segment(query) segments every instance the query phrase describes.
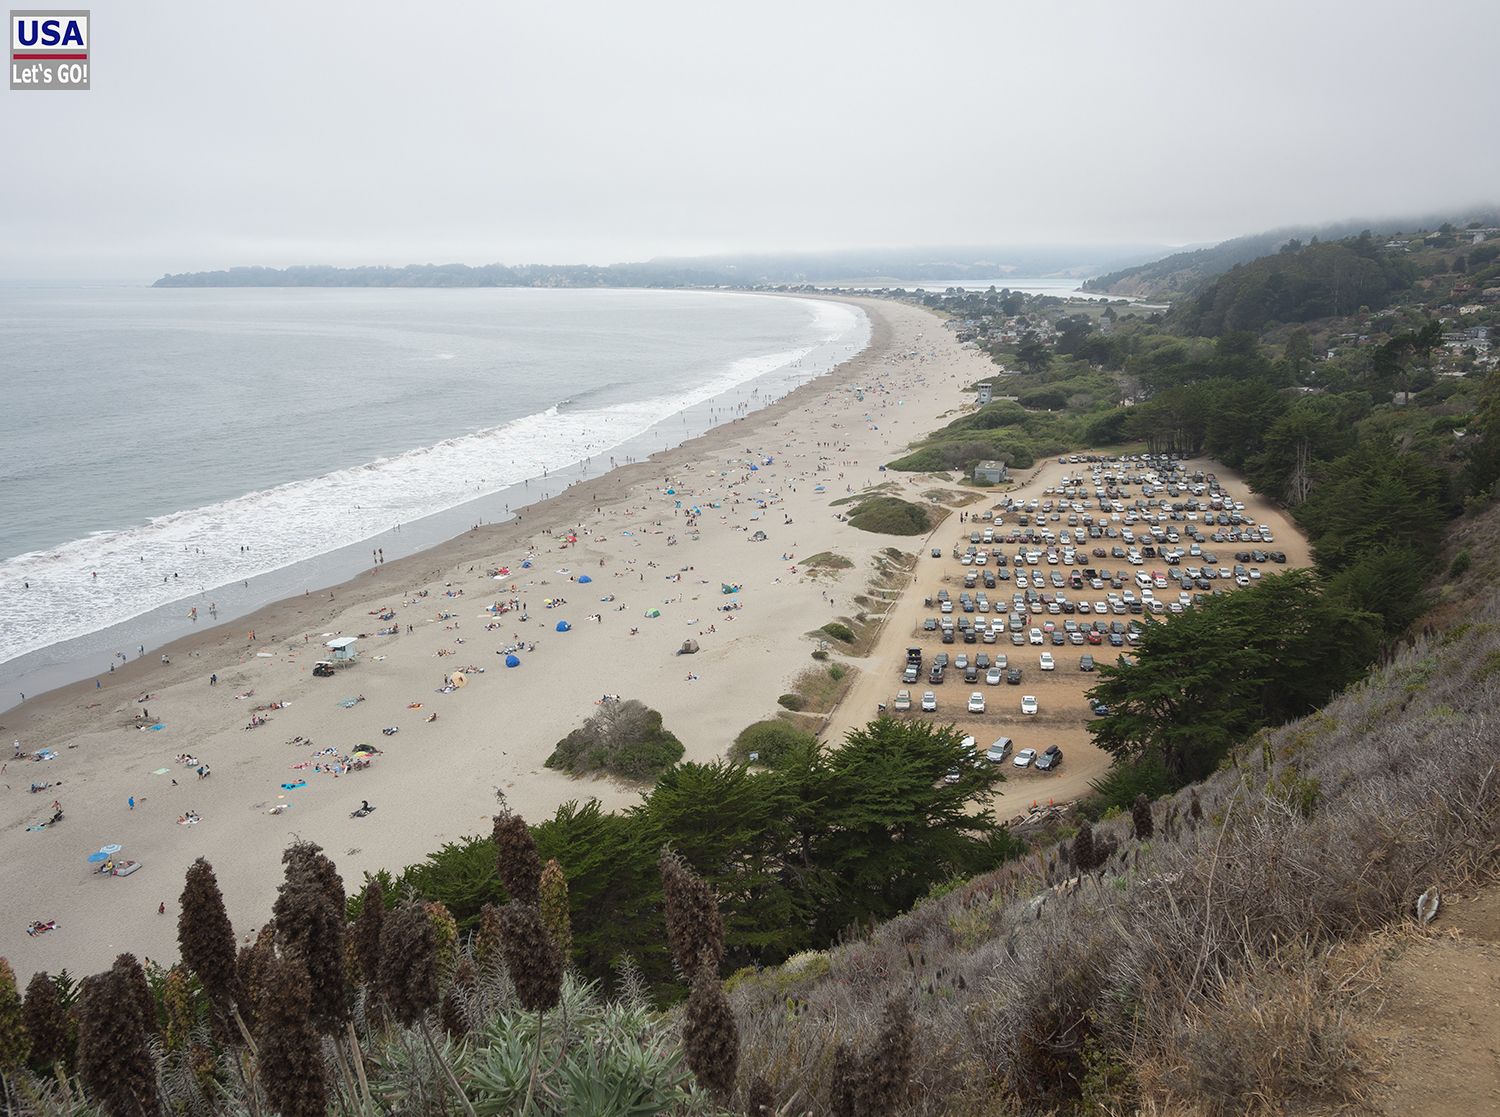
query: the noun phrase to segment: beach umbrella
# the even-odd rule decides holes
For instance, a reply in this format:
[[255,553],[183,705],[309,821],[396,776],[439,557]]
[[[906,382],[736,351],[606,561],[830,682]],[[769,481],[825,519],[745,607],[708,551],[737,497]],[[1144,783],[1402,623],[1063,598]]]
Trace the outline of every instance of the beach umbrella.
[[467,681],[466,675],[461,672],[454,672],[451,677],[451,683],[456,688],[460,688],[466,685]]
[[570,623],[565,620],[560,620],[555,627],[555,631],[560,633],[569,631],[571,627]]
[[518,667],[521,663],[520,658],[513,654],[510,654],[505,657],[505,666],[508,668]]
[[107,859],[109,855],[101,851],[87,855],[87,863],[100,863]]
[[532,562],[529,560],[524,560],[521,564],[521,568],[526,569],[530,569],[532,566]]
[[580,575],[577,580],[581,585],[593,582],[591,576],[587,575]]
[[121,851],[122,846],[118,844],[107,844],[100,847],[100,852],[108,855],[112,855]]

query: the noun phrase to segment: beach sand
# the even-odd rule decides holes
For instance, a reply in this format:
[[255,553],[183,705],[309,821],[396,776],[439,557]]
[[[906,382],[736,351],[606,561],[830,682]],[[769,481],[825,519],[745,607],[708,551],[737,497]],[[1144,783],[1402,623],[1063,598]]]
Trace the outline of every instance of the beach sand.
[[[200,855],[214,863],[238,935],[251,935],[270,914],[284,846],[299,837],[324,846],[353,890],[369,870],[399,871],[449,841],[488,830],[499,790],[513,809],[538,822],[568,800],[596,797],[611,809],[637,803],[642,788],[568,777],[542,767],[557,741],[591,714],[603,694],[639,699],[660,710],[693,761],[716,759],[745,725],[777,713],[776,699],[811,662],[809,631],[856,610],[877,550],[894,545],[910,552],[924,541],[864,533],[841,521],[832,500],[889,481],[916,498],[932,480],[878,469],[969,401],[967,386],[995,371],[985,354],[960,347],[938,318],[919,308],[876,300],[860,301],[873,322],[867,350],[763,411],[525,509],[521,520],[482,528],[337,587],[288,600],[167,647],[170,666],[152,657],[120,668],[100,691],[89,681],[34,698],[5,714],[2,741],[57,753],[50,761],[9,761],[0,775],[0,885],[8,898],[0,945],[23,981],[36,969],[88,972],[125,950],[166,962],[176,956],[176,905],[187,866]],[[358,662],[327,678],[311,676],[325,639],[358,634]],[[325,748],[346,756],[362,743],[382,749],[368,769],[338,775],[313,769]],[[94,874],[84,858],[108,842],[142,866],[127,878]],[[843,555],[854,565],[839,576],[811,579],[798,561],[823,550]],[[865,696],[842,707],[835,728],[874,716],[874,703]],[[471,665],[484,669],[459,690],[441,692],[446,675]],[[513,670],[498,652],[519,641],[537,645]],[[56,798],[67,814],[55,827],[31,831]],[[528,610],[492,617],[484,607],[515,598]],[[57,928],[33,939],[24,933],[31,920],[57,920]],[[185,753],[210,767],[208,779],[175,760]],[[255,708],[273,703],[265,724],[247,730]],[[674,654],[688,637],[702,645],[696,656]],[[363,799],[378,807],[370,817],[350,818]],[[880,649],[905,637],[887,624]],[[703,510],[693,531],[684,516],[695,504]],[[31,781],[61,784],[31,795]],[[884,673],[878,657],[861,672]],[[722,582],[744,587],[726,597]]]

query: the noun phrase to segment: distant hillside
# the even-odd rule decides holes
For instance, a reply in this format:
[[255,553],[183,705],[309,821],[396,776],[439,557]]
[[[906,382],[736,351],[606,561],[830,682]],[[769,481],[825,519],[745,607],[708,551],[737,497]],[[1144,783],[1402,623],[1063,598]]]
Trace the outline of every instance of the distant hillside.
[[1330,240],[1353,236],[1367,229],[1379,237],[1406,230],[1434,229],[1447,222],[1461,228],[1475,221],[1488,226],[1500,221],[1500,211],[1487,209],[1459,215],[1446,214],[1378,220],[1349,220],[1317,226],[1288,227],[1227,240],[1215,246],[1177,252],[1154,261],[1100,275],[1082,285],[1085,292],[1138,297],[1169,296],[1191,290],[1235,267],[1278,251],[1290,241]]
[[1148,259],[1163,251],[1160,245],[1065,245],[913,248],[769,254],[732,254],[687,258],[659,258],[641,262],[594,265],[413,264],[400,267],[381,266],[347,267],[304,265],[284,268],[252,267],[165,275],[154,287],[641,287],[796,285],[853,276],[894,276],[909,280],[993,279],[1004,276],[1089,275],[1103,268]]
[[1308,322],[1317,319],[1352,314],[1363,306],[1375,310],[1384,308],[1396,294],[1409,288],[1419,270],[1403,252],[1384,248],[1379,238],[1365,234],[1343,241],[1302,246],[1284,245],[1280,251],[1233,267],[1175,304],[1172,317],[1188,332],[1211,337],[1240,330],[1259,331],[1275,324]]

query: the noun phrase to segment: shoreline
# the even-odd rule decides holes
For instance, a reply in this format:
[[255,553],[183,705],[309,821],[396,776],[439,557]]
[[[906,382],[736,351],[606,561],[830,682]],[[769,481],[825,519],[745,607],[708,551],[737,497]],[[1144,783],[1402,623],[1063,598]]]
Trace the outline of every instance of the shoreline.
[[[936,317],[919,307],[861,300],[872,327],[868,347],[763,409],[531,505],[517,521],[487,525],[319,592],[290,598],[168,645],[168,667],[152,656],[125,664],[99,689],[75,683],[5,713],[0,730],[30,751],[50,746],[55,761],[5,764],[0,881],[12,897],[13,919],[0,927],[0,949],[22,973],[104,963],[122,948],[163,959],[175,954],[175,929],[156,910],[180,891],[183,870],[200,854],[216,865],[236,930],[251,934],[267,916],[280,876],[279,851],[295,836],[324,845],[350,883],[377,869],[401,870],[447,842],[485,828],[498,792],[523,816],[540,821],[566,801],[598,798],[607,810],[630,806],[645,788],[564,775],[542,766],[556,741],[592,712],[600,692],[636,698],[659,710],[693,762],[717,759],[741,728],[779,711],[775,699],[811,661],[807,630],[854,611],[877,552],[914,541],[860,532],[839,518],[832,500],[887,480],[919,500],[930,480],[877,469],[961,405],[988,358],[958,345]],[[330,634],[372,632],[377,611],[396,612],[400,635],[362,640],[359,664],[328,681],[309,674]],[[370,769],[330,776],[312,768],[323,748],[351,752],[360,741],[383,749]],[[144,868],[126,879],[90,873],[83,854],[113,841]],[[796,560],[831,548],[854,563],[838,577],[812,579]],[[506,597],[530,602],[530,620],[477,612],[482,604]],[[574,631],[554,633],[559,614],[536,604],[562,587],[579,599],[562,613]],[[533,643],[521,670],[505,671],[499,645]],[[480,668],[465,689],[443,694],[446,674],[470,663]],[[55,796],[67,812],[54,829],[28,830]],[[515,566],[528,554],[535,562],[500,584],[487,577],[491,564]],[[743,584],[736,612],[721,612],[720,581]],[[59,930],[35,939],[19,937],[29,921],[57,919]],[[371,820],[350,820],[350,804],[366,798],[381,808]],[[186,753],[211,766],[207,781],[173,759]],[[690,635],[703,647],[690,662],[674,654]],[[268,703],[267,722],[248,732],[252,708]],[[148,709],[159,732],[145,732],[137,715]],[[572,584],[581,569],[591,570],[596,586]],[[675,504],[685,497],[705,506],[689,527],[692,505]],[[52,783],[44,795],[26,793],[34,780]],[[750,541],[762,526],[769,542]]]
[[[806,298],[851,307],[862,319],[846,349],[863,340],[862,348],[833,359],[832,365],[788,387],[801,360],[748,378],[709,398],[666,415],[621,442],[564,465],[437,510],[395,527],[259,573],[250,573],[242,589],[240,575],[193,590],[97,629],[69,636],[0,663],[0,718],[15,717],[18,709],[75,685],[89,690],[96,678],[109,687],[124,667],[157,657],[199,637],[241,626],[255,627],[260,614],[298,598],[354,585],[372,570],[365,554],[378,547],[393,550],[390,566],[460,539],[473,524],[501,525],[550,498],[531,494],[580,483],[603,480],[612,470],[615,457],[643,462],[739,420],[717,418],[746,406],[754,407],[741,418],[756,415],[810,383],[819,382],[873,343],[869,315],[851,299]],[[784,393],[771,403],[755,406],[761,391]],[[695,435],[673,444],[682,432],[670,429],[679,421]],[[218,616],[209,621],[209,603],[219,602]]]

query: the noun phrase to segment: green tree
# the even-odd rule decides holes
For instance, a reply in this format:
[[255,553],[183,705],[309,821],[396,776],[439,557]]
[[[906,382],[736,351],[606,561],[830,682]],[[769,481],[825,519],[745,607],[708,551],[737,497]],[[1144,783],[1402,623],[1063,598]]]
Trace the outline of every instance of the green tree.
[[1100,681],[1089,694],[1109,707],[1110,714],[1089,726],[1097,744],[1122,764],[1158,765],[1177,786],[1209,775],[1232,746],[1263,725],[1280,723],[1308,712],[1359,676],[1379,650],[1380,619],[1327,597],[1312,571],[1296,571],[1264,579],[1253,588],[1216,596],[1164,624],[1147,625],[1134,661],[1100,666]]
[[[956,728],[883,717],[849,733],[844,743],[825,758],[828,788],[821,815],[823,830],[816,847],[817,860],[840,883],[839,903],[820,914],[825,934],[835,934],[862,918],[886,918],[908,908],[937,882],[983,869],[984,838],[998,827],[988,806],[1003,775],[998,767],[979,763],[962,746],[963,735]],[[957,782],[948,783],[945,776],[956,770]]]

